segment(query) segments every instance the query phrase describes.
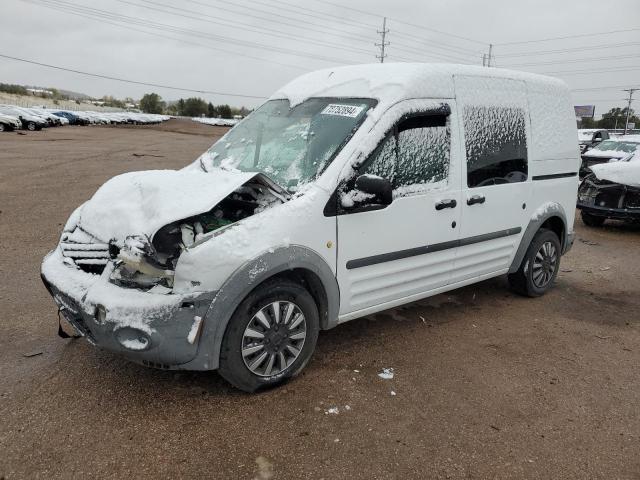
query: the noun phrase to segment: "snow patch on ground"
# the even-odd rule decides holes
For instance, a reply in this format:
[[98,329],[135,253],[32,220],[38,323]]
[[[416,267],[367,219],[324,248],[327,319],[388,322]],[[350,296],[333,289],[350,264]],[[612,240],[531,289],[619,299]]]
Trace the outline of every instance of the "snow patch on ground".
[[386,380],[395,378],[394,377],[394,369],[392,368],[383,368],[382,372],[378,373],[379,377]]

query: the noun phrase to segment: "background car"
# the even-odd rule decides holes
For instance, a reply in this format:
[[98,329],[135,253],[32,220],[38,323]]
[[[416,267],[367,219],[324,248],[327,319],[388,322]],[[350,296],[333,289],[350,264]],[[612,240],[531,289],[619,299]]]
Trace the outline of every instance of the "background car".
[[595,165],[592,170],[584,179],[579,187],[577,208],[581,210],[581,216],[583,221],[587,226],[596,227],[602,226],[607,219],[614,219],[635,222],[640,221],[640,153],[636,153],[628,161],[624,161]]
[[580,178],[583,178],[590,173],[590,168],[595,165],[605,163],[612,161],[618,161],[627,157],[634,153],[640,146],[640,135],[628,135],[626,136],[602,141],[601,143],[582,154],[582,162],[580,170]]
[[17,117],[8,115],[0,114],[0,132],[5,131],[12,131],[16,129],[21,129],[21,121]]
[[605,129],[578,129],[578,138],[581,154],[592,148],[596,146],[603,141],[610,138],[609,132]]
[[44,127],[48,126],[47,121],[39,117],[33,115],[23,110],[18,107],[6,106],[0,106],[0,113],[16,117],[20,120],[22,124],[22,128],[32,131],[36,130],[40,130]]

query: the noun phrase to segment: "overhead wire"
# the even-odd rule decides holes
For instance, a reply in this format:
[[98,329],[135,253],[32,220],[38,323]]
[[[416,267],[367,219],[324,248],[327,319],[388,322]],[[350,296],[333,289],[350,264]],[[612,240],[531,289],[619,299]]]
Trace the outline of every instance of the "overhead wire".
[[191,19],[207,23],[227,26],[231,27],[241,25],[245,31],[250,31],[255,33],[288,39],[292,39],[319,46],[329,47],[354,53],[363,53],[368,54],[372,52],[361,48],[353,48],[331,42],[319,41],[289,34],[273,29],[265,27],[258,27],[254,28],[249,24],[238,22],[235,23],[220,21],[215,17],[199,12],[171,6],[147,0],[139,0],[145,3],[195,14],[196,16],[186,14],[152,7],[147,5],[135,3],[128,0],[114,0],[121,3],[141,8],[148,9],[155,12],[165,13],[183,18]]
[[256,99],[264,99],[268,97],[262,96],[216,91],[186,88],[140,81],[128,79],[107,75],[92,73],[70,68],[50,64],[8,55],[0,53],[0,57],[26,63],[83,75],[127,83],[166,89],[173,90],[204,94],[208,94],[229,96]]
[[301,57],[309,59],[319,60],[330,63],[338,63],[347,64],[353,62],[342,59],[338,59],[334,57],[327,57],[319,55],[281,47],[277,47],[221,35],[183,28],[173,25],[110,12],[103,10],[91,8],[62,0],[22,0],[31,2],[57,6],[63,11],[72,12],[76,9],[80,11],[99,18],[107,18],[125,23],[137,25],[164,31],[168,30],[178,34],[221,41],[249,48],[257,48],[283,54]]

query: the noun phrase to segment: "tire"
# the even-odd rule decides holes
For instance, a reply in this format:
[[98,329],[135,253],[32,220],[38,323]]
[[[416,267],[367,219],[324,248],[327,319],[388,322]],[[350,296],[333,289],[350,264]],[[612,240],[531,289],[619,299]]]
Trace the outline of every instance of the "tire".
[[30,131],[35,131],[37,127],[35,123],[33,122],[28,122],[26,126],[26,129]]
[[3,131],[7,130],[7,126],[5,124],[1,123],[0,124],[0,132],[5,132]]
[[540,229],[533,238],[518,270],[514,273],[508,275],[509,284],[514,292],[530,297],[538,297],[542,295],[552,287],[559,269],[561,253],[561,248],[559,238],[553,231],[546,229]]
[[597,228],[598,227],[602,227],[605,221],[605,217],[596,216],[583,211],[581,211],[581,218],[583,222],[586,226]]
[[[264,283],[251,292],[240,304],[231,318],[224,335],[221,347],[219,373],[231,384],[237,388],[246,392],[253,392],[283,384],[300,373],[309,361],[315,348],[319,330],[319,318],[318,309],[312,296],[302,285],[288,280],[275,280]],[[274,305],[278,306],[278,316]],[[302,333],[305,337],[300,340]],[[288,325],[286,329],[281,327]]]

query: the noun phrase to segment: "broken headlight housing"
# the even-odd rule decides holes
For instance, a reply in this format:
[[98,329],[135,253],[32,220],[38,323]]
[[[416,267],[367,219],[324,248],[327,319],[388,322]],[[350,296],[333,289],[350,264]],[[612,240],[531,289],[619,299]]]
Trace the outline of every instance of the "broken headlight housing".
[[157,253],[151,241],[146,236],[131,236],[126,238],[124,244],[117,253],[114,268],[110,276],[110,281],[119,286],[149,289],[158,285],[172,289],[174,276],[173,265],[168,265],[162,261],[162,256]]
[[239,221],[286,201],[286,197],[277,192],[265,183],[255,181],[243,185],[226,197],[209,211],[165,225],[154,234],[152,239],[146,236],[139,235],[127,237],[122,246],[111,243],[109,249],[111,258],[115,261],[113,270],[109,281],[120,286],[148,290],[155,287],[173,288],[174,271],[180,255],[185,249],[192,248],[218,235]]

